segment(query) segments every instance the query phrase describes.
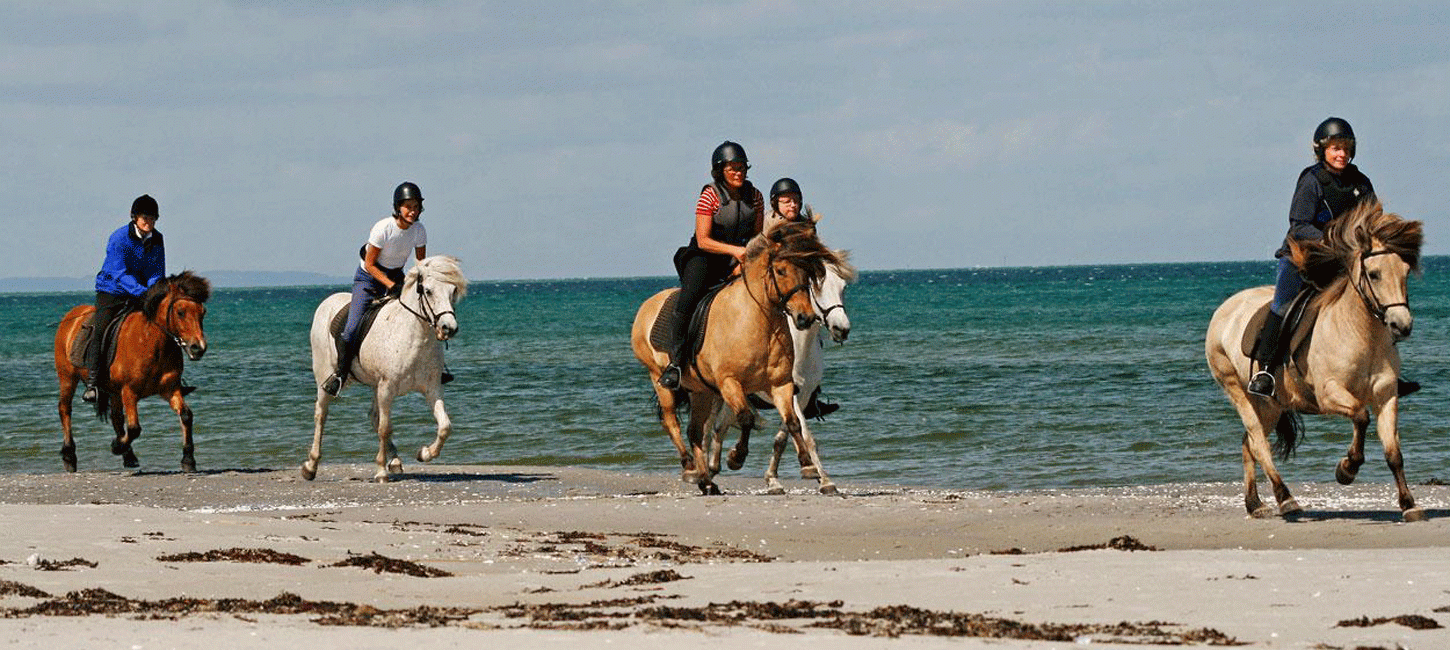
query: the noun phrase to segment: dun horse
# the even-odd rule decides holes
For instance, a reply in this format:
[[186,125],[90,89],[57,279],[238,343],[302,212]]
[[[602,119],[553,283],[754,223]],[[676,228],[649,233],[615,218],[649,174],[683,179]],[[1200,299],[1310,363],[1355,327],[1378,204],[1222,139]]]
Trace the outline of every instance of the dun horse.
[[[182,471],[195,472],[194,447],[192,436],[193,413],[184,400],[189,389],[182,387],[183,351],[193,361],[201,358],[208,348],[202,326],[211,289],[208,281],[187,271],[158,281],[142,297],[141,310],[124,316],[113,343],[114,356],[108,366],[107,377],[97,385],[96,413],[102,419],[109,419],[115,432],[111,447],[112,454],[123,456],[123,467],[134,468],[140,464],[131,446],[141,434],[137,405],[139,400],[154,395],[160,395],[179,416],[182,436]],[[88,373],[88,369],[72,364],[71,353],[78,332],[95,310],[93,305],[80,305],[70,310],[59,324],[54,341],[54,361],[59,384],[59,412],[63,433],[61,454],[66,471],[75,472],[77,461],[72,431],[72,402],[77,386]],[[92,335],[100,337],[104,333],[99,329]]]
[[[400,297],[382,306],[369,332],[361,344],[350,375],[358,381],[373,388],[373,401],[369,414],[379,442],[374,481],[387,482],[391,473],[402,473],[403,467],[392,439],[391,406],[397,396],[419,391],[430,406],[437,423],[436,440],[418,451],[417,460],[427,463],[438,456],[451,431],[451,422],[442,400],[441,379],[444,363],[442,342],[454,336],[459,328],[453,305],[465,297],[468,284],[456,257],[432,256],[418,262],[406,275]],[[324,300],[315,312],[310,335],[314,375],[317,386],[314,436],[308,457],[301,467],[301,475],[309,481],[315,478],[321,455],[321,442],[330,404],[336,397],[328,395],[321,386],[335,368],[336,348],[330,326],[335,316],[349,305],[350,293],[335,293]]]
[[1286,460],[1300,439],[1296,413],[1341,415],[1353,421],[1353,436],[1346,456],[1337,465],[1336,478],[1342,484],[1351,484],[1364,460],[1364,442],[1371,414],[1398,491],[1398,501],[1405,521],[1424,520],[1425,514],[1415,504],[1405,479],[1397,425],[1399,358],[1394,343],[1411,335],[1412,321],[1405,285],[1408,273],[1418,268],[1423,224],[1386,213],[1377,202],[1366,202],[1330,224],[1322,240],[1291,243],[1292,259],[1310,284],[1323,288],[1308,309],[1319,313],[1310,330],[1297,333],[1285,343],[1288,352],[1275,398],[1254,397],[1245,390],[1252,368],[1246,350],[1256,332],[1245,332],[1256,313],[1266,309],[1274,287],[1244,289],[1224,302],[1213,315],[1206,337],[1206,356],[1211,372],[1239,413],[1246,430],[1242,443],[1246,510],[1255,517],[1270,517],[1274,512],[1260,501],[1255,484],[1257,463],[1270,483],[1281,515],[1290,515],[1301,510],[1276,470],[1266,432],[1272,428],[1278,433],[1275,447]]
[[682,369],[681,392],[689,392],[690,415],[688,448],[682,438],[676,408],[685,396],[659,386],[657,380],[668,361],[668,352],[654,347],[649,338],[656,319],[674,289],[663,290],[645,301],[636,314],[631,339],[634,353],[648,371],[660,405],[661,423],[680,455],[683,481],[694,482],[704,494],[720,493],[711,473],[704,443],[704,430],[721,399],[729,406],[742,430],[742,442],[731,454],[732,467],[742,462],[756,417],[746,398],[747,394],[765,390],[783,418],[783,428],[797,436],[801,427],[793,406],[795,387],[792,380],[793,348],[786,321],[793,318],[802,329],[817,319],[806,288],[824,275],[824,264],[835,256],[818,241],[812,224],[788,224],[757,237],[749,243],[739,279],[727,284],[714,299],[700,349],[691,368]]
[[[795,446],[803,478],[817,478],[820,490],[828,492],[833,490],[833,484],[820,461],[818,449],[803,410],[824,377],[822,338],[826,331],[836,343],[843,343],[850,333],[850,322],[844,303],[845,287],[856,280],[857,272],[845,251],[835,251],[836,261],[825,264],[825,275],[810,287],[811,298],[818,320],[805,328],[798,328],[794,320],[788,321],[794,352],[793,379],[797,388],[796,398],[793,402],[796,416],[801,425],[799,434],[793,436],[783,427],[777,431],[772,454],[765,476],[768,493],[784,494],[784,486],[778,481],[778,468],[788,436]],[[723,436],[733,423],[723,404],[715,416],[714,438],[711,451],[711,472],[719,473]],[[739,469],[738,465],[732,464],[730,469]],[[737,448],[743,446],[743,442],[737,442]]]

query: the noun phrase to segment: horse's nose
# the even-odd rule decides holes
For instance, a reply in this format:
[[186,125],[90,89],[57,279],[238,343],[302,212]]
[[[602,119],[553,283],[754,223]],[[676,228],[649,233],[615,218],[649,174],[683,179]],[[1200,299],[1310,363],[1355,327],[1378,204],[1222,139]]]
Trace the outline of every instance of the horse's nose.
[[850,326],[845,326],[843,327],[833,327],[831,330],[833,340],[838,343],[842,343],[846,341],[850,332]]
[[799,330],[804,330],[808,328],[818,320],[818,316],[813,313],[807,314],[796,314],[794,318],[796,327]]
[[451,320],[440,321],[436,329],[436,334],[439,341],[446,341],[452,338],[458,332],[458,326],[456,322]]
[[207,348],[204,339],[203,341],[191,342],[186,348],[189,358],[194,361],[199,360],[205,353]]
[[1412,329],[1412,323],[1392,323],[1390,327],[1393,337],[1396,342],[1402,341],[1406,339],[1411,335]]

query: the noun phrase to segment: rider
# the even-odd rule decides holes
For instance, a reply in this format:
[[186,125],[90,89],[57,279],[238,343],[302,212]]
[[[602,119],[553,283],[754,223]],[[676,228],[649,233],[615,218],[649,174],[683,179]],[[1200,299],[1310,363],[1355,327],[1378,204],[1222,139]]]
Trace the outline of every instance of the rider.
[[411,252],[419,261],[426,257],[427,236],[425,227],[420,221],[423,210],[423,197],[418,186],[411,182],[403,182],[395,188],[393,196],[393,214],[374,223],[361,253],[361,260],[354,276],[351,301],[345,326],[341,334],[343,346],[335,371],[321,386],[328,395],[336,396],[349,375],[357,350],[354,339],[369,301],[391,294],[396,297],[401,291],[404,274],[403,268]]
[[130,213],[131,221],[113,232],[108,238],[105,259],[95,281],[96,307],[90,321],[91,333],[86,354],[88,362],[87,387],[82,396],[83,401],[94,402],[97,398],[97,382],[106,365],[101,358],[104,330],[115,317],[142,296],[149,287],[165,276],[165,257],[163,236],[154,228],[159,216],[158,202],[152,197],[144,194],[134,199]]
[[694,234],[688,246],[682,247],[675,253],[674,262],[682,285],[674,309],[674,345],[670,352],[670,361],[657,380],[662,387],[672,390],[679,388],[689,322],[697,304],[710,287],[730,277],[745,256],[745,245],[763,229],[764,197],[747,179],[748,159],[742,145],[726,140],[714,150],[711,159],[712,182],[703,186],[696,204]]
[[[1289,240],[1320,240],[1329,222],[1347,212],[1362,201],[1375,199],[1374,189],[1369,179],[1351,162],[1356,152],[1356,139],[1350,124],[1339,117],[1329,117],[1319,124],[1313,135],[1312,147],[1317,162],[1300,173],[1289,212],[1290,227],[1284,242],[1275,255],[1278,260],[1277,280],[1269,312],[1250,356],[1260,364],[1260,369],[1250,380],[1247,391],[1256,395],[1272,398],[1275,391],[1274,373],[1282,362],[1279,332],[1287,308],[1305,284],[1289,256]],[[1419,390],[1419,383],[1400,380],[1398,393],[1403,396]]]
[[[806,222],[815,223],[820,217],[814,214],[809,205],[802,203],[802,192],[798,183],[792,178],[781,178],[772,185],[769,192],[770,208],[765,218],[765,230],[768,231],[785,223],[792,222]],[[801,410],[806,417],[822,417],[834,412],[840,408],[839,404],[819,399],[820,389],[819,385],[810,397],[809,403]]]

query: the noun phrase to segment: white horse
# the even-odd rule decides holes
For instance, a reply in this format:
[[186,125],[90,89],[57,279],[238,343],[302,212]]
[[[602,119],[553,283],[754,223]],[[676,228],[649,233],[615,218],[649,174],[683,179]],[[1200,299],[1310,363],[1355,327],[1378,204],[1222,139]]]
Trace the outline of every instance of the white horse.
[[[820,493],[833,494],[837,490],[824,470],[820,461],[814,437],[809,428],[803,409],[820,386],[824,373],[823,357],[824,339],[827,331],[834,342],[843,343],[850,333],[850,321],[843,302],[846,285],[857,281],[857,270],[850,264],[848,251],[836,251],[842,264],[827,263],[825,276],[810,288],[811,298],[818,320],[805,329],[798,328],[793,320],[789,324],[794,350],[793,377],[797,390],[793,403],[797,418],[801,425],[799,436],[791,437],[783,425],[776,433],[772,456],[765,474],[768,494],[781,494],[786,491],[778,479],[778,466],[788,438],[792,438],[801,466],[801,478],[817,478]],[[714,417],[711,471],[718,474],[725,431],[735,424],[723,404]],[[728,465],[733,471],[741,468],[748,452],[748,439],[742,435],[728,456]],[[769,399],[767,394],[761,393],[761,398]]]
[[[359,350],[350,374],[362,384],[374,387],[370,418],[379,440],[375,481],[386,482],[391,473],[402,473],[403,467],[392,440],[391,407],[396,397],[411,392],[420,392],[431,406],[438,427],[435,441],[419,450],[417,460],[427,463],[438,456],[451,431],[451,422],[442,401],[441,376],[444,367],[443,342],[451,338],[459,331],[453,305],[465,297],[468,283],[455,256],[432,256],[419,261],[407,272],[400,297],[384,304]],[[337,293],[325,298],[316,310],[311,329],[312,360],[317,389],[314,438],[307,459],[300,469],[304,479],[314,480],[321,454],[321,441],[330,403],[337,398],[329,395],[320,387],[335,370],[336,348],[329,326],[338,312],[347,308],[351,299],[350,293]]]

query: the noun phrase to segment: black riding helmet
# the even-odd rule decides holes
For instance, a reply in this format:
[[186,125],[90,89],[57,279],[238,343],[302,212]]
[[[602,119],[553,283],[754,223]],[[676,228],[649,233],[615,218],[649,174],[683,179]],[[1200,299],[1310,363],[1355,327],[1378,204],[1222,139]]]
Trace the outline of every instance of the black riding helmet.
[[793,179],[786,177],[778,180],[771,186],[769,195],[771,205],[773,209],[777,208],[777,200],[780,195],[785,194],[794,194],[799,197],[803,196],[799,184]]
[[159,216],[159,210],[157,201],[148,194],[144,194],[134,199],[131,209],[131,216],[150,216],[154,217]]
[[423,201],[423,196],[419,187],[414,183],[405,181],[396,187],[393,196],[394,211],[404,202],[408,200],[414,200]]
[[716,147],[712,155],[711,162],[712,176],[719,180],[724,167],[729,162],[739,162],[748,165],[748,157],[744,149],[740,144],[727,140]]
[[1331,139],[1348,140],[1347,148],[1350,158],[1354,158],[1356,139],[1352,127],[1346,120],[1336,117],[1329,117],[1319,124],[1313,135],[1313,148],[1317,159],[1322,160],[1324,148]]

